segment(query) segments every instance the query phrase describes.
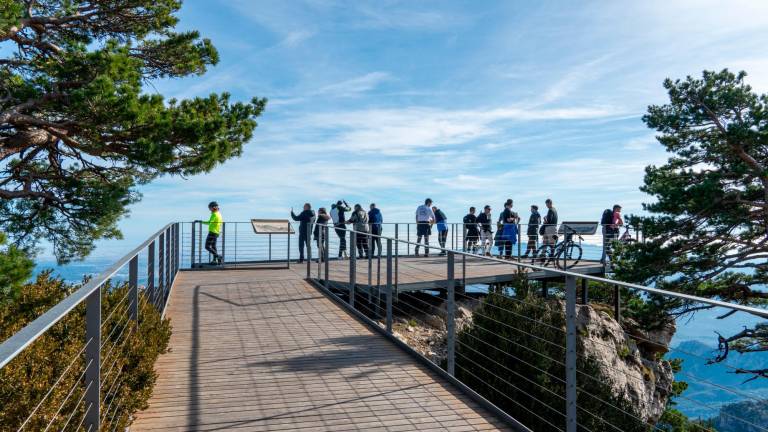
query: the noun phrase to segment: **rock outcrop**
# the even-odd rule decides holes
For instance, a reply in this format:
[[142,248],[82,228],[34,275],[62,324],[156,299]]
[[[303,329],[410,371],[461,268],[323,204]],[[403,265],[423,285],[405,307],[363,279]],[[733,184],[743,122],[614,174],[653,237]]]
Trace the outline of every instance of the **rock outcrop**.
[[[577,305],[577,329],[580,353],[595,361],[607,383],[609,383],[616,396],[622,396],[630,401],[641,418],[649,424],[655,424],[664,411],[672,388],[674,376],[670,363],[661,359],[661,354],[665,353],[675,332],[675,325],[671,324],[654,331],[633,330],[626,332],[612,316],[589,305]],[[565,305],[561,303],[564,312]]]

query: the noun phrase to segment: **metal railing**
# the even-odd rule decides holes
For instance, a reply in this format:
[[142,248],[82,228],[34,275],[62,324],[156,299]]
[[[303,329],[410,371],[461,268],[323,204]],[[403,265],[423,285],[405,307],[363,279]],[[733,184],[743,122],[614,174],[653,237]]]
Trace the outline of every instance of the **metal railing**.
[[[608,359],[586,354],[585,343],[595,352],[606,349],[640,362],[646,361],[662,375],[671,373],[653,350],[667,351],[666,359],[695,354],[669,345],[659,349],[661,342],[628,326],[633,318],[621,316],[627,311],[621,293],[645,299],[653,296],[676,300],[693,309],[704,306],[747,317],[768,318],[767,310],[607,279],[601,275],[592,275],[533,264],[525,261],[511,261],[430,245],[429,248],[446,257],[425,259],[402,253],[425,245],[399,238],[358,232],[343,227],[351,248],[348,260],[334,260],[329,252],[340,246],[330,231],[334,227],[321,227],[324,233],[309,247],[306,276],[373,327],[429,362],[448,376],[511,412],[523,412],[541,428],[574,432],[578,430],[665,430],[648,419],[657,419],[661,413],[651,406],[652,399],[638,399],[636,408],[648,411],[644,416],[621,404],[621,399],[595,390],[607,384],[596,377],[594,368],[607,375],[616,374],[629,385],[645,388],[652,394],[671,395],[671,380],[665,383],[660,376],[651,378],[627,361],[626,365],[609,363]],[[543,272],[549,277],[532,285],[531,292],[540,292],[541,304],[502,284],[479,287],[466,284],[473,272],[488,274],[491,266],[496,273]],[[584,323],[590,283],[595,297],[594,304],[612,314],[617,326],[612,328],[617,341],[589,335],[589,322]],[[440,330],[445,348],[444,357],[429,359],[429,348],[419,349],[419,338],[408,335],[419,330],[418,322],[429,328],[437,314],[445,324]],[[683,370],[679,374],[699,385],[763,402],[766,396],[703,379]],[[554,303],[563,321],[563,328],[520,311],[551,308]],[[677,400],[706,410],[716,418],[719,406],[682,394]],[[463,330],[459,332],[456,314],[458,302],[474,309],[472,323],[463,322]],[[728,412],[729,421],[761,431],[768,431],[767,427]],[[406,291],[401,288],[411,280],[430,281],[415,291]],[[498,313],[516,320],[514,325],[493,316]],[[384,248],[370,254],[374,241],[380,241]],[[544,371],[537,365],[539,359],[553,366]],[[724,362],[719,366],[736,370],[737,366]],[[491,323],[495,328],[482,327],[477,322]],[[540,351],[532,348],[536,343],[548,349]],[[499,344],[488,344],[488,338]],[[354,250],[360,244],[360,254]]]
[[[0,370],[7,365],[81,305],[85,305],[84,339],[82,347],[47,390],[36,406],[17,429],[24,430],[66,375],[76,373],[75,363],[83,362],[83,369],[75,383],[66,393],[66,397],[45,427],[47,431],[55,422],[65,422],[61,430],[71,426],[97,432],[106,419],[115,420],[115,416],[130,414],[118,409],[120,402],[115,403],[115,395],[120,384],[121,372],[115,368],[117,353],[113,361],[112,354],[123,346],[128,339],[126,334],[137,330],[140,323],[140,302],[147,302],[164,315],[170,292],[180,267],[180,248],[181,232],[179,223],[171,223],[161,229],[106,270],[85,283],[77,290],[0,344]],[[111,311],[102,311],[102,297],[105,287],[128,266],[127,294],[113,306]],[[71,400],[77,400],[71,412],[63,412],[64,406],[72,406]],[[145,275],[139,275],[140,262],[144,265]],[[67,329],[75,334],[79,329]],[[111,330],[106,334],[105,327]]]
[[[290,268],[290,262],[300,259],[301,251],[296,243],[299,236],[299,223],[287,222],[289,233],[255,234],[251,222],[233,221],[223,222],[217,245],[218,252],[223,258],[227,268],[248,267],[254,264],[281,263]],[[476,237],[470,236],[464,223],[448,223],[446,236],[442,241],[436,227],[432,225],[429,245],[432,250],[450,250],[502,256],[502,252],[499,248],[498,227],[494,222],[491,235],[480,234]],[[610,262],[611,245],[613,241],[643,241],[641,230],[633,227],[622,228],[623,234],[606,236],[599,225],[596,234],[572,236],[579,249],[581,261]],[[181,268],[199,268],[210,269],[211,255],[204,249],[207,230],[203,221],[180,222],[181,238]],[[510,242],[509,257],[518,261],[528,260],[534,264],[538,261],[532,257],[539,253],[544,243],[537,228],[532,236],[527,235],[528,224],[515,224],[517,235]],[[402,247],[395,252],[399,256],[410,256],[414,254],[417,237],[417,223],[381,223],[381,236],[399,240]],[[350,246],[346,227],[335,227],[329,223],[329,237],[337,254],[331,254],[335,257],[341,256],[342,251],[349,252],[354,247]],[[555,241],[563,241],[567,221],[557,226]],[[315,224],[311,226],[309,238],[313,240]],[[548,265],[557,265],[554,261]]]

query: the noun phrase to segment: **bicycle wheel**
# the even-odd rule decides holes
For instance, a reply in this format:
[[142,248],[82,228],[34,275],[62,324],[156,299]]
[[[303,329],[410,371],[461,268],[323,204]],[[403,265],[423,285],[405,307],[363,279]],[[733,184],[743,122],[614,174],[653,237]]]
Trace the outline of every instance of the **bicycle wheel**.
[[531,264],[538,264],[543,266],[547,266],[552,258],[554,251],[553,245],[547,244],[543,244],[537,249],[535,254],[531,260]]
[[566,269],[571,268],[577,264],[580,260],[582,256],[582,250],[581,246],[576,243],[571,242],[561,249],[556,258],[556,264],[558,268],[562,269]]

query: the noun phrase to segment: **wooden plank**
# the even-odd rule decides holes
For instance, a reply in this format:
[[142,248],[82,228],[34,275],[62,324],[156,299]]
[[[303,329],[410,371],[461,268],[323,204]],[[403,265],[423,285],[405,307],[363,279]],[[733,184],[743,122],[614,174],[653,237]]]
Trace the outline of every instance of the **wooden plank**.
[[[409,431],[424,430],[508,430],[507,426],[465,395],[386,340],[352,317],[303,280],[306,267],[289,269],[232,270],[183,272],[179,274],[167,311],[173,326],[170,351],[157,361],[158,380],[148,408],[138,414],[131,430],[260,430],[281,431],[304,430],[322,431],[373,430]],[[331,272],[348,272],[348,262],[337,262]],[[361,260],[359,268],[362,281],[367,281],[367,263]],[[415,269],[409,269],[412,277],[424,280]]]

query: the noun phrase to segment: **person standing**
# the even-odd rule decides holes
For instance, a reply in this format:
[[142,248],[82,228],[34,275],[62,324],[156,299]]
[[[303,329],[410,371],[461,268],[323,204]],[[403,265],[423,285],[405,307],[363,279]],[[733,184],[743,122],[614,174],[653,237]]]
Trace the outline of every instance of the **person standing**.
[[[444,249],[446,248],[446,241],[448,233],[447,218],[444,212],[435,206],[433,206],[432,209],[437,227],[438,235],[438,239],[440,247]],[[442,256],[446,255],[446,251],[442,250],[439,255]]]
[[371,254],[372,256],[376,254],[378,249],[378,256],[381,256],[382,250],[382,244],[380,236],[381,236],[382,232],[383,217],[381,211],[377,208],[375,203],[371,203],[369,212],[368,213],[368,219],[370,227],[370,232],[373,236],[371,238]]
[[480,236],[480,233],[478,229],[478,219],[475,214],[476,210],[475,207],[469,207],[469,213],[463,217],[464,237],[464,251],[467,252],[476,253],[477,249],[478,240]]
[[328,228],[327,226],[328,222],[331,218],[324,207],[318,209],[317,219],[314,228],[313,235],[317,245],[318,257],[317,262],[320,262],[325,259],[325,239],[328,234]]
[[367,213],[363,210],[361,204],[355,204],[354,209],[350,218],[346,223],[348,224],[352,224],[353,229],[356,233],[356,245],[358,256],[358,258],[368,258],[369,254],[368,242],[369,240],[368,231],[369,233],[368,217]]
[[624,224],[621,214],[622,207],[616,203],[611,210],[606,209],[601,220],[603,235],[603,253],[600,262],[604,264],[608,261],[605,260],[612,260],[613,252],[613,243],[618,240],[621,226]]
[[489,205],[485,205],[483,212],[477,218],[477,222],[480,227],[481,248],[483,255],[490,256],[490,252],[493,245],[493,235],[491,214],[492,210]]
[[294,221],[300,221],[299,230],[299,252],[300,254],[299,263],[303,263],[305,248],[309,249],[309,227],[314,222],[315,214],[311,209],[311,205],[309,203],[305,203],[303,207],[303,211],[298,215],[295,214],[293,209],[291,209],[291,216]]
[[543,244],[548,245],[549,249],[548,253],[550,257],[554,250],[554,247],[557,241],[557,234],[558,214],[556,209],[553,204],[552,200],[548,198],[545,202],[545,204],[548,210],[542,222],[543,222],[539,232],[542,234],[542,240]]
[[531,205],[531,212],[527,229],[527,236],[528,238],[526,251],[523,257],[528,258],[532,254],[535,258],[538,236],[538,230],[541,223],[541,216],[538,211],[538,205]]
[[345,228],[345,212],[351,211],[351,209],[345,200],[339,200],[337,203],[332,205],[330,214],[336,233],[339,238],[339,246],[338,257],[343,258],[347,256],[346,245],[346,236],[347,232]]
[[205,248],[212,256],[211,264],[223,265],[223,257],[217,253],[217,240],[220,234],[223,223],[223,218],[220,212],[219,205],[215,200],[209,203],[208,208],[211,213],[208,222],[208,233],[205,242]]
[[415,253],[417,257],[419,254],[419,249],[422,238],[424,239],[425,250],[424,255],[426,258],[429,254],[429,237],[431,234],[431,226],[435,220],[435,215],[431,208],[432,202],[431,198],[427,198],[424,203],[417,208],[415,217],[417,226],[417,245],[415,248]]
[[513,206],[513,199],[508,199],[505,203],[505,208],[501,215],[500,220],[502,224],[502,228],[500,254],[502,254],[505,259],[511,259],[513,245],[515,245],[517,241],[517,223],[519,220],[518,214],[512,210]]

